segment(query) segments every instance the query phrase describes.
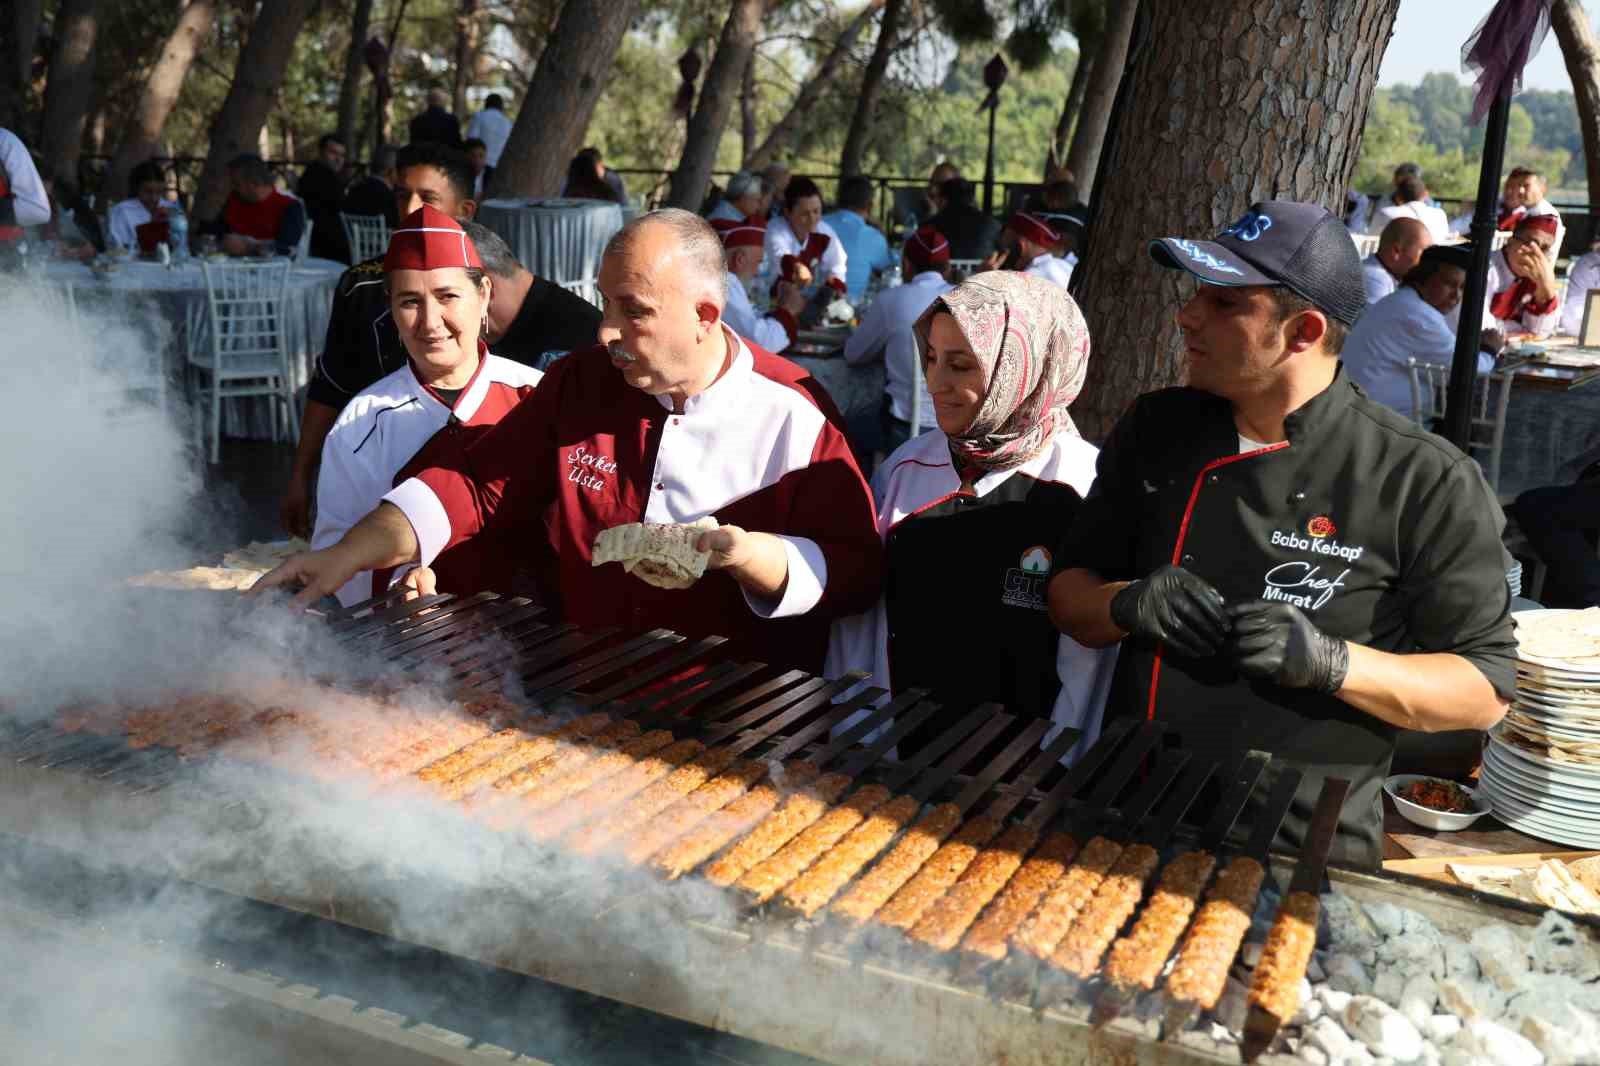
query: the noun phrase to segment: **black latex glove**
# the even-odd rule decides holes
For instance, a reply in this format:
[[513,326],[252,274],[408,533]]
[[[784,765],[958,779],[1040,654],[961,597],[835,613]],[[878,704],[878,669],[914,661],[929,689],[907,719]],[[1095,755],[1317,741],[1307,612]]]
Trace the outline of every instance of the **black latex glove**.
[[1178,566],[1164,566],[1118,592],[1110,604],[1111,621],[1133,636],[1165,644],[1181,654],[1194,659],[1215,655],[1222,647],[1229,625],[1225,603],[1220,593],[1198,576]]
[[1331,695],[1342,687],[1348,671],[1348,649],[1345,642],[1322,631],[1296,606],[1257,600],[1228,606],[1227,611],[1232,627],[1227,650],[1242,675],[1257,680],[1269,681],[1284,687],[1306,689]]

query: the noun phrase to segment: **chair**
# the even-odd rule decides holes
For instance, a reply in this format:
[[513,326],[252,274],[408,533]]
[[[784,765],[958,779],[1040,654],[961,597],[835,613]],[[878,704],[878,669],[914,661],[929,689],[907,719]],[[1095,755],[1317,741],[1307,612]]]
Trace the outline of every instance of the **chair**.
[[596,277],[574,280],[556,282],[559,286],[579,296],[597,308],[601,308],[601,301]]
[[209,344],[188,351],[188,366],[197,400],[210,406],[207,417],[210,463],[220,460],[221,404],[222,400],[266,395],[272,402],[274,440],[280,437],[279,404],[286,415],[290,441],[298,438],[298,423],[284,337],[287,280],[290,264],[286,259],[257,263],[201,264],[206,283]]
[[[1513,375],[1505,370],[1486,375],[1479,374],[1475,384],[1469,433],[1468,452],[1487,452],[1487,457],[1477,456],[1491,489],[1497,492],[1506,422]],[[1445,403],[1451,369],[1448,365],[1436,364],[1411,358],[1408,363],[1412,401],[1412,418],[1423,428],[1431,429],[1434,423],[1445,416]]]
[[1355,244],[1358,256],[1363,259],[1376,252],[1379,242],[1379,236],[1375,234],[1352,234],[1352,239]]
[[951,280],[963,280],[981,269],[984,259],[950,259],[949,264]]
[[351,249],[352,262],[358,263],[383,255],[387,249],[390,231],[385,217],[381,215],[362,215],[340,212],[340,218]]

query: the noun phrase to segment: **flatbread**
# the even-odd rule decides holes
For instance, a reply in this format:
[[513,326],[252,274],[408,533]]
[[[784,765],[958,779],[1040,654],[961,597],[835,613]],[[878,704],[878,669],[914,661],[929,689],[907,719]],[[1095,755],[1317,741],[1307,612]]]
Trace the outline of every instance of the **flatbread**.
[[[1461,883],[1474,889],[1575,913],[1600,914],[1600,896],[1584,877],[1600,880],[1599,856],[1568,865],[1559,859],[1546,859],[1535,868],[1448,863],[1448,871]],[[1584,864],[1593,864],[1583,868],[1583,877],[1574,870]]]
[[1585,659],[1600,655],[1600,608],[1589,608],[1584,610],[1552,611],[1535,616],[1516,619],[1515,629],[1519,650],[1526,655],[1557,659]]
[[1566,863],[1569,870],[1577,880],[1592,892],[1600,895],[1600,856],[1590,857]]
[[692,523],[682,524],[650,523],[629,523],[601,531],[596,538],[592,555],[593,567],[619,561],[626,572],[653,586],[670,589],[690,588],[704,573],[711,553],[696,550],[694,546],[703,532],[718,528],[720,524],[713,516],[706,516]]
[[267,571],[275,568],[293,555],[309,551],[309,544],[301,538],[293,538],[285,541],[269,542],[252,542],[245,547],[224,553],[222,567],[234,569]]
[[154,571],[128,579],[128,584],[137,587],[177,590],[227,590],[242,591],[250,588],[266,571],[259,569],[242,569],[215,567],[194,567],[183,570],[169,571]]
[[1533,890],[1538,900],[1546,905],[1571,912],[1600,915],[1600,897],[1579,882],[1560,860],[1545,860],[1540,865],[1533,878]]

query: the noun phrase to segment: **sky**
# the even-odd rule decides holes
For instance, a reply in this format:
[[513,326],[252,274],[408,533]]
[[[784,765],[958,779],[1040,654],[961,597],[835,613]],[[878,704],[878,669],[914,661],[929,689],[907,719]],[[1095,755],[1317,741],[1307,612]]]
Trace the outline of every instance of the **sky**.
[[[1462,44],[1493,6],[1492,0],[1401,0],[1392,35],[1379,75],[1379,86],[1416,83],[1424,74],[1435,71],[1451,71],[1461,77],[1459,52]],[[1558,42],[1553,33],[1547,36],[1538,54],[1525,70],[1524,87],[1532,89],[1570,90],[1571,84],[1564,67]]]

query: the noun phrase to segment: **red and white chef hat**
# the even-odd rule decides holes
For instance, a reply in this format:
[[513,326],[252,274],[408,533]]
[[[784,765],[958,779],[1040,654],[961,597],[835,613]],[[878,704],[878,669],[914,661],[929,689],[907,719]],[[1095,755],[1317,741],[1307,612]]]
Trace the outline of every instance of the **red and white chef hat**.
[[384,271],[403,269],[428,270],[452,267],[483,268],[483,263],[474,244],[458,221],[433,207],[425,204],[405,218],[400,227],[393,232],[384,258]]
[[713,225],[717,228],[726,249],[741,247],[763,247],[765,239],[765,227],[763,221],[747,218],[739,221],[723,219],[713,221]]
[[1550,213],[1535,214],[1530,212],[1516,222],[1516,230],[1531,230],[1544,232],[1556,237],[1559,230],[1559,218],[1556,214]]
[[1044,220],[1033,214],[1025,212],[1017,212],[1006,222],[1006,227],[1019,236],[1027,239],[1038,245],[1049,247],[1060,242],[1061,236]]
[[921,271],[938,268],[948,264],[950,257],[950,244],[940,230],[926,223],[906,239],[903,252],[906,258],[916,270]]

